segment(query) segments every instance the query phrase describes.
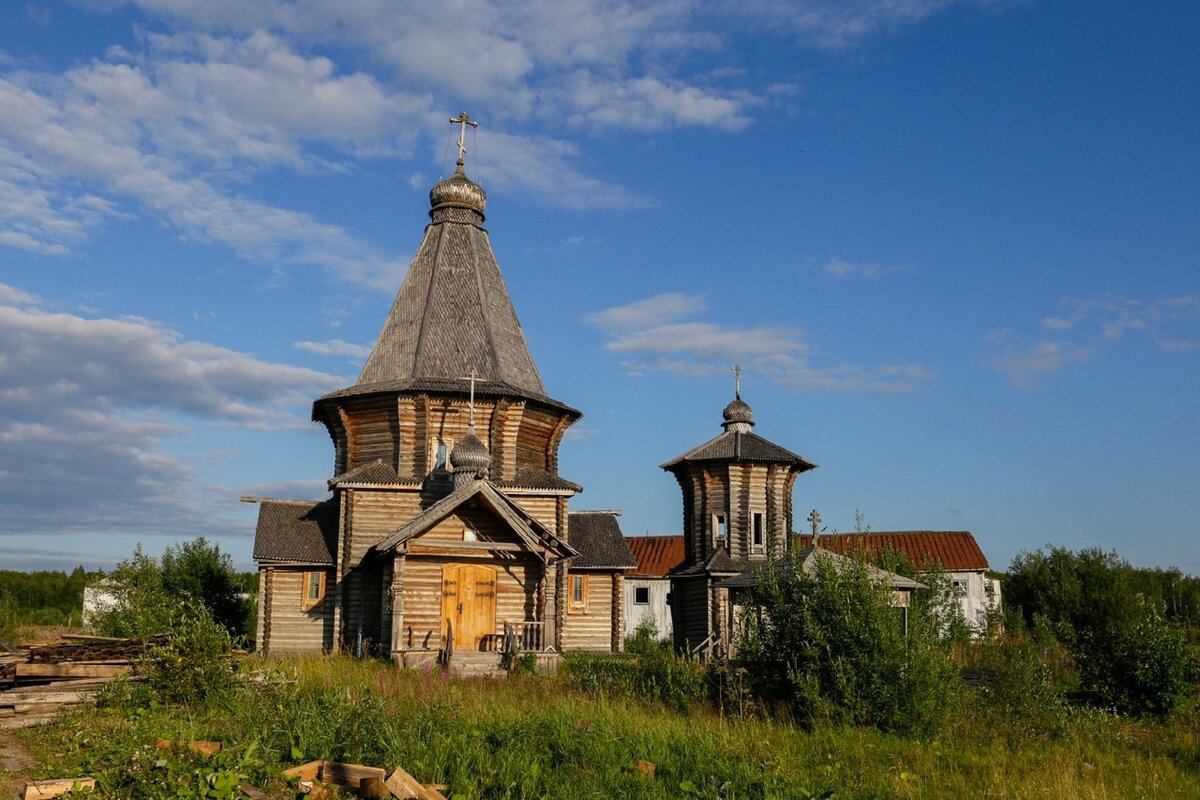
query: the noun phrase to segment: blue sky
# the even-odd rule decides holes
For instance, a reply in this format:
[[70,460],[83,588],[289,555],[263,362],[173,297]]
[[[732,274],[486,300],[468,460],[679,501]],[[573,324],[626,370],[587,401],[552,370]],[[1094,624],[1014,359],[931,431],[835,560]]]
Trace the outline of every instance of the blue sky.
[[0,567],[112,566],[140,541],[153,554],[177,539],[206,534],[249,568],[255,509],[238,496],[322,497],[333,464],[330,440],[307,416],[312,398],[354,381],[423,232],[430,184],[453,169],[451,116],[465,109],[483,124],[469,141],[468,172],[488,189],[491,239],[549,394],[585,412],[561,449],[561,473],[585,486],[573,508],[622,508],[625,533],[678,533],[681,495],[659,464],[716,434],[738,362],[759,433],[822,465],[795,485],[796,527],[815,506],[830,529],[852,530],[857,509],[873,529],[972,530],[995,568],[1042,544],[1114,549],[1133,562],[1200,572],[1200,263],[1200,7],[1190,3],[880,0],[749,2],[384,3],[379,0],[10,2],[0,9]]

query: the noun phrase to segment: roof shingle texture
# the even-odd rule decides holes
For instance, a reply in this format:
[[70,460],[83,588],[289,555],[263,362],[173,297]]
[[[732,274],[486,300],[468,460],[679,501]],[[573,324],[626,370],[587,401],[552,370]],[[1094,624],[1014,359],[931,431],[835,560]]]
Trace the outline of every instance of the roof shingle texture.
[[686,557],[683,535],[669,535],[667,536],[634,536],[626,537],[626,542],[638,566],[626,575],[630,577],[665,577],[684,562]]
[[796,465],[802,472],[817,467],[802,457],[752,432],[728,431],[661,465],[663,469],[670,470],[686,462],[703,461],[755,461]]
[[[857,549],[869,555],[889,547],[906,556],[919,570],[935,563],[950,571],[972,571],[989,569],[988,561],[970,532],[898,531],[824,535],[820,537],[820,546],[835,552],[844,553]],[[794,535],[799,547],[811,546],[812,535]]]
[[255,562],[283,562],[318,565],[333,565],[338,533],[338,507],[336,501],[310,502],[278,501],[264,500],[260,504],[253,554]]
[[635,568],[637,564],[621,531],[615,514],[610,512],[592,512],[583,511],[569,513],[569,543],[580,553],[570,563],[570,569],[622,569]]
[[505,384],[534,397],[545,397],[545,389],[531,355],[485,230],[474,224],[444,221],[430,224],[373,349],[355,386],[359,387],[423,378],[453,378],[461,389],[463,377],[473,372],[484,381]]

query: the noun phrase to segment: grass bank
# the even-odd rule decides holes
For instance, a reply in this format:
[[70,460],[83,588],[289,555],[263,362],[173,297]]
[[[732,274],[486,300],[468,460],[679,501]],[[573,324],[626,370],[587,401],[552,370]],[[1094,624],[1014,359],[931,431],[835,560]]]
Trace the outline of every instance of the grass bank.
[[[193,706],[164,705],[143,685],[108,691],[100,705],[23,736],[44,777],[97,775],[105,798],[222,797],[243,778],[269,789],[285,790],[276,777],[282,768],[308,759],[325,758],[382,766],[401,765],[423,781],[449,784],[448,796],[463,798],[801,798],[831,795],[836,798],[1192,798],[1200,796],[1200,719],[1194,707],[1168,723],[1139,723],[1096,711],[1074,710],[1051,726],[1006,720],[970,703],[937,739],[902,738],[850,727],[807,732],[787,723],[765,719],[731,719],[703,706],[640,700],[620,692],[581,691],[562,679],[526,676],[497,681],[456,681],[434,672],[398,671],[379,663],[332,657],[291,660],[250,658],[243,666],[243,680]],[[221,739],[227,750],[211,762],[185,753],[164,754],[153,749],[156,739]],[[654,779],[639,774],[633,764],[638,758],[656,764]]]

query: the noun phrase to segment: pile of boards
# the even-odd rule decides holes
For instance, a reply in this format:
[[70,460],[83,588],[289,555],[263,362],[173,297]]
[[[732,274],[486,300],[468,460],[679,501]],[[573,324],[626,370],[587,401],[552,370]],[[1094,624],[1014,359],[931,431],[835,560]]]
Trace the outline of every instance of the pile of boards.
[[147,648],[162,643],[163,638],[127,639],[81,636],[66,636],[62,642],[0,655],[0,730],[32,726],[51,720],[64,709],[92,699],[103,684],[117,677],[132,674],[136,660],[144,654]]

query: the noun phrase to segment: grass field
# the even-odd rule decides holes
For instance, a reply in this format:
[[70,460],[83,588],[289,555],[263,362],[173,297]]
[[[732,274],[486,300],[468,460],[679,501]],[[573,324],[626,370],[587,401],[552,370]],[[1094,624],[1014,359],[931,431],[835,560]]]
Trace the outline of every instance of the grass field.
[[[284,797],[292,796],[277,774],[286,766],[319,757],[386,767],[401,765],[422,781],[449,785],[447,796],[465,798],[658,798],[662,797],[767,798],[963,798],[1200,798],[1200,717],[1194,704],[1169,723],[1138,722],[1095,711],[1074,708],[1052,721],[1011,720],[969,698],[937,738],[902,738],[864,729],[824,729],[808,732],[780,720],[731,718],[702,703],[681,709],[619,693],[581,692],[564,679],[529,676],[497,680],[453,681],[436,672],[398,671],[380,663],[342,657],[262,660],[251,656],[241,666],[239,682],[191,707],[163,703],[146,685],[113,687],[98,706],[21,735],[38,777],[96,776],[104,798],[227,797],[242,779]],[[215,759],[153,750],[156,739],[221,739],[226,749]],[[634,762],[641,759],[656,765],[653,780],[637,773]]]

